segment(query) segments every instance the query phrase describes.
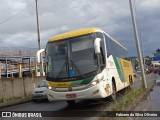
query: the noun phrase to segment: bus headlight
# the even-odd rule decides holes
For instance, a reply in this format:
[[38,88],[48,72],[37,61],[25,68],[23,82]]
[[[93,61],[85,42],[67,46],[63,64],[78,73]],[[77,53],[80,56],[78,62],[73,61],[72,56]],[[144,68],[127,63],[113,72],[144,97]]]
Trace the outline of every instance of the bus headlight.
[[91,86],[93,86],[99,83],[101,81],[97,80],[94,80],[96,81],[91,82]]
[[98,84],[98,81],[94,81],[91,83],[94,87],[94,85]]
[[50,86],[48,86],[48,89],[51,90],[53,88]]
[[90,86],[94,86],[99,83],[103,80],[104,76],[102,75],[99,79],[92,81],[89,86],[92,87]]
[[55,88],[49,85],[48,86],[49,91],[50,90],[54,90]]

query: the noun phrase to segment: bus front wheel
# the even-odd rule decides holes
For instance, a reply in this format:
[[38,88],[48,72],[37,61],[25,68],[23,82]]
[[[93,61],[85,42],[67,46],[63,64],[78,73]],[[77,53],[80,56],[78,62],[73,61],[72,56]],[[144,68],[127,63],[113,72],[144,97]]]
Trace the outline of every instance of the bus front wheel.
[[69,101],[65,101],[70,105],[74,105],[75,104],[75,100],[71,100]]
[[112,83],[112,93],[111,97],[113,101],[116,101],[116,87],[114,83]]

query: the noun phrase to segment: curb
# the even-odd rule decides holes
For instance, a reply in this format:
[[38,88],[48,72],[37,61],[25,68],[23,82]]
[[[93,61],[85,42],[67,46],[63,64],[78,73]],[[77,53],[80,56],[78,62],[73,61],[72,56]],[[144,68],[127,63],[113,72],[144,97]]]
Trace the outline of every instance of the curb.
[[149,92],[152,91],[155,84],[155,80],[150,84],[152,85],[148,86],[149,87],[145,90],[144,91],[143,95],[138,97],[138,98],[133,101],[132,102],[131,106],[127,107],[129,108],[125,110],[128,111],[133,111],[134,109],[140,101],[142,101],[146,96],[146,94],[147,96]]
[[32,101],[32,99],[30,98],[26,98],[28,99],[23,99],[17,100],[7,103],[1,103],[0,105],[0,109],[7,107],[8,107],[20,104],[25,103]]

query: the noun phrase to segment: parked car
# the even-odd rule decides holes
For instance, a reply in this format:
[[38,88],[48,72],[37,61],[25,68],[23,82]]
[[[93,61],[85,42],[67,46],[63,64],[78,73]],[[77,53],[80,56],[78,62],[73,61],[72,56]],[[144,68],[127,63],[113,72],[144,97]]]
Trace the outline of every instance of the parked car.
[[47,90],[48,82],[46,80],[42,80],[42,81],[34,90],[32,94],[32,100],[36,102],[37,101],[44,100],[48,100],[47,95]]
[[160,86],[160,80],[156,80],[156,85],[159,86]]
[[134,70],[133,73],[134,77],[137,77],[137,74]]
[[139,74],[142,72],[139,70],[137,70],[136,73]]

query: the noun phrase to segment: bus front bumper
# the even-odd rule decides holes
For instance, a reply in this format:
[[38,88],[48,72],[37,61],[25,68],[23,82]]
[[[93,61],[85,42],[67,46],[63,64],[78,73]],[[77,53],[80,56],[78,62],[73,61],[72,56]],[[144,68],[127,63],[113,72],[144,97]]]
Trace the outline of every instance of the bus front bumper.
[[100,83],[96,85],[83,90],[75,91],[60,92],[56,92],[51,90],[48,90],[47,94],[49,102],[50,101],[54,101],[65,100],[69,101],[70,100],[78,100],[89,99],[104,98],[110,95],[108,94],[107,94],[105,89],[102,84],[103,83]]

